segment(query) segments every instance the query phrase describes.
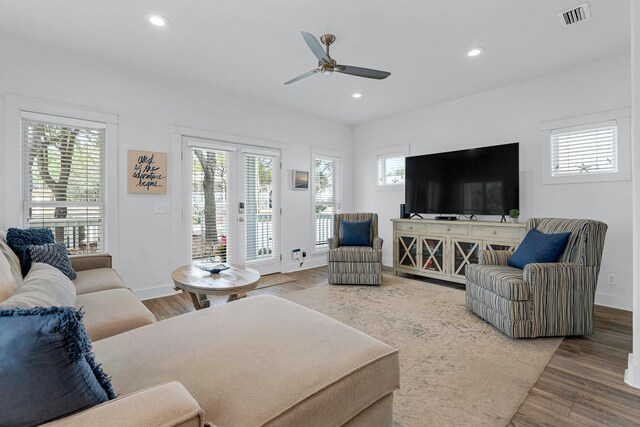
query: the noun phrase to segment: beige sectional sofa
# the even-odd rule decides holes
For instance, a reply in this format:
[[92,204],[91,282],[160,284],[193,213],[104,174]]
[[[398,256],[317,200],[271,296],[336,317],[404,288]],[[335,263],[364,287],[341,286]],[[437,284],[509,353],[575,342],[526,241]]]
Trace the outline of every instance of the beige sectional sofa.
[[[207,422],[219,426],[392,426],[393,391],[399,387],[399,364],[397,350],[365,334],[321,314],[283,299],[270,296],[257,296],[157,322],[155,318],[123,283],[111,265],[111,258],[107,255],[74,256],[72,262],[79,275],[74,282],[77,294],[76,305],[85,309],[85,325],[92,339],[96,358],[110,377],[119,398],[47,424],[78,426],[92,425],[121,426],[202,426]],[[5,300],[20,286],[21,277],[16,277],[16,258],[0,238],[0,301]]]

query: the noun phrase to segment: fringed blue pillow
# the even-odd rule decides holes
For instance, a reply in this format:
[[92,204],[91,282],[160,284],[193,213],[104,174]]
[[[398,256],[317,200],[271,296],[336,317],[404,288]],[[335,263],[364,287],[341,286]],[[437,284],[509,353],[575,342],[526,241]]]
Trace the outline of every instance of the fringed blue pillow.
[[29,247],[29,251],[32,263],[36,263],[39,262],[48,264],[58,269],[71,280],[76,279],[77,275],[72,266],[66,246],[61,243],[49,243],[42,245],[34,245]]
[[91,343],[82,323],[82,313],[71,307],[38,307],[30,309],[0,309],[0,348],[2,352],[0,359],[0,412],[3,425],[36,425],[59,418],[101,403],[116,397],[108,377],[97,363],[91,351]]
[[20,260],[23,278],[29,271],[32,263],[29,250],[29,247],[33,245],[41,245],[55,242],[54,235],[50,229],[45,229],[31,228],[27,229],[9,228],[6,234],[6,242],[16,254]]

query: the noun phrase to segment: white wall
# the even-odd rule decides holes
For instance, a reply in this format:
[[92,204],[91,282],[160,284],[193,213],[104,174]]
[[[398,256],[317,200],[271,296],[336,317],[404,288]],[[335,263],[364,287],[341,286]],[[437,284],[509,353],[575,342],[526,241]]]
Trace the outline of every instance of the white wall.
[[[520,178],[521,218],[550,216],[600,219],[609,225],[597,294],[597,303],[627,309],[631,308],[632,271],[631,204],[631,181],[556,185],[542,185],[541,162],[545,147],[539,128],[541,122],[567,118],[630,106],[630,57],[622,57],[553,75],[393,116],[357,126],[354,130],[355,209],[359,211],[374,211],[380,214],[380,234],[384,239],[384,262],[390,266],[392,260],[392,228],[389,219],[399,217],[399,205],[404,202],[404,191],[376,191],[376,149],[394,145],[410,144],[410,154],[415,155],[515,142],[520,142]],[[609,272],[617,275],[617,286],[611,286],[606,283]]]
[[[176,266],[175,244],[170,233],[178,217],[176,208],[168,215],[153,215],[153,204],[160,201],[171,202],[174,196],[127,195],[124,173],[127,149],[138,149],[171,152],[174,125],[282,143],[287,145],[282,151],[283,259],[283,271],[290,271],[300,268],[290,258],[292,248],[304,248],[310,255],[312,248],[310,191],[291,191],[291,169],[311,170],[311,147],[322,147],[326,150],[338,150],[345,155],[344,178],[345,209],[352,209],[351,127],[326,119],[201,87],[179,79],[167,79],[85,59],[76,55],[44,48],[2,37],[0,41],[0,94],[6,93],[112,112],[119,115],[118,138],[118,201],[119,238],[110,246],[116,255],[114,263],[127,285],[144,297],[156,296],[171,289],[170,273]],[[326,263],[326,256],[308,257],[305,267]],[[0,214],[0,227],[4,229],[17,224]],[[169,169],[169,180],[178,178],[179,171]],[[7,200],[2,192],[0,198],[3,204],[18,203],[18,200]],[[15,177],[3,177],[4,187],[15,181]],[[17,144],[17,141],[3,141],[2,144]]]

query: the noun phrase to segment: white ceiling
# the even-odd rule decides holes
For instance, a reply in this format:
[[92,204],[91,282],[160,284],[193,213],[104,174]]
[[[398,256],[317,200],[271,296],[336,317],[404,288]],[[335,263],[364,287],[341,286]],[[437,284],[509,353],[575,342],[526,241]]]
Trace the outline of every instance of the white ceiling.
[[[322,0],[241,0],[237,1],[173,0],[0,0],[0,33],[48,46],[57,47],[90,57],[172,78],[188,79],[208,89],[222,89],[325,116],[345,123],[354,124],[499,87],[609,58],[628,54],[630,50],[629,0],[589,0],[593,20],[568,27],[562,25],[556,13],[579,4],[582,0]],[[316,61],[300,35],[301,29],[319,36],[330,31],[338,37],[331,54],[340,63],[391,71],[391,76],[382,82],[338,74],[329,76],[317,75],[286,87],[283,82],[315,67]],[[172,22],[168,28],[155,28],[146,23],[144,16],[151,11],[165,16]],[[487,48],[481,57],[467,58],[464,51],[477,45]],[[360,91],[364,97],[355,101],[350,95]]]

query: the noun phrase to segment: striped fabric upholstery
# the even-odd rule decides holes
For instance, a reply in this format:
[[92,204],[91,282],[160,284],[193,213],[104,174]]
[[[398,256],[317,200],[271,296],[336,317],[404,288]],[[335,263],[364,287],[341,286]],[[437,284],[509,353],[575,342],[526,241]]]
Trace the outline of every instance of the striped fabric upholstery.
[[[334,214],[334,236],[329,239],[328,265],[329,283],[334,284],[357,284],[378,285],[382,284],[382,248],[383,240],[378,235],[378,215],[374,213],[351,213],[347,214]],[[342,221],[366,221],[371,220],[370,236],[371,246],[341,246],[343,235]]]
[[512,338],[529,338],[545,336],[584,335],[592,334],[594,329],[594,300],[607,226],[600,221],[548,218],[531,218],[527,224],[528,230],[535,228],[544,233],[571,232],[565,251],[557,263],[527,264],[523,271],[505,266],[512,253],[507,251],[480,251],[480,264],[466,266],[466,303],[468,308]]

